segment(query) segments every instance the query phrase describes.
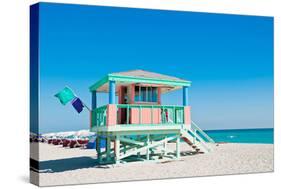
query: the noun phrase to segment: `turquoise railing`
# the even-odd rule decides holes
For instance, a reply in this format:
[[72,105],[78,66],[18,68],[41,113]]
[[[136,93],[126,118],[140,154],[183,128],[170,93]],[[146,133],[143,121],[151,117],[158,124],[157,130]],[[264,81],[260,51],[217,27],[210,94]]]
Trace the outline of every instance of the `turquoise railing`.
[[204,141],[207,142],[211,143],[215,143],[215,141],[211,138],[201,129],[199,127],[196,123],[192,121],[191,124],[191,132],[192,130],[195,134],[200,135],[197,137],[202,139],[202,137]]
[[130,124],[131,109],[137,109],[138,113],[139,123],[135,123],[135,124],[140,125],[142,125],[142,110],[147,109],[149,109],[151,114],[150,118],[151,120],[151,124],[156,125],[152,120],[153,120],[153,109],[159,109],[161,118],[160,123],[156,123],[159,124],[183,124],[184,122],[184,107],[182,106],[161,105],[149,105],[129,104],[117,104],[117,115],[121,114],[122,110],[127,110],[122,113],[127,114],[126,115],[126,119],[125,121],[124,119],[122,123],[121,122],[118,118],[121,116],[117,116],[117,122],[119,124]]
[[[151,113],[150,120],[151,118],[151,124],[155,125],[160,124],[165,124],[169,125],[174,124],[183,124],[184,122],[184,107],[182,106],[160,105],[149,105],[127,104],[116,104],[117,111],[116,114],[117,120],[116,120],[118,125],[119,124],[131,125],[130,121],[131,111],[129,110],[133,109],[131,108],[138,109],[139,119],[139,123],[135,123],[135,124],[140,125],[145,125],[142,121],[142,110],[145,109],[149,109]],[[106,105],[97,108],[92,111],[92,125],[95,126],[105,126],[108,124],[106,123],[107,117],[107,107]],[[159,109],[161,118],[160,123],[153,123],[153,109]],[[124,111],[126,120],[122,123],[121,122],[121,121],[117,119],[120,118],[120,115],[123,109],[127,111]]]
[[106,120],[107,114],[107,106],[105,105],[103,106],[102,106],[93,110],[92,113],[92,125],[95,126],[106,126],[107,123],[106,122],[107,118]]

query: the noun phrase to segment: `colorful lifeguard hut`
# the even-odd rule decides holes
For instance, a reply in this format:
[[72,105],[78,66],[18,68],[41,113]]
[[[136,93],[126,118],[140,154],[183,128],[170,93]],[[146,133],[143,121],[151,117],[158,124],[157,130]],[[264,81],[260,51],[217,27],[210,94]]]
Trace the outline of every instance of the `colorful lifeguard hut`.
[[[187,143],[195,153],[206,153],[211,151],[211,143],[215,142],[191,120],[191,108],[189,104],[188,92],[191,82],[174,77],[142,70],[132,70],[132,71],[113,73],[107,75],[89,88],[92,95],[92,110],[90,130],[97,134],[96,143],[96,148],[98,159],[100,163],[116,163],[139,160],[159,160],[166,156],[172,158],[180,158],[181,154],[180,145],[181,147],[181,139]],[[178,89],[182,89],[182,106],[168,105],[161,105],[161,95]],[[97,93],[104,92],[109,93],[109,104],[97,108]],[[106,140],[106,148],[101,148],[101,140]]]

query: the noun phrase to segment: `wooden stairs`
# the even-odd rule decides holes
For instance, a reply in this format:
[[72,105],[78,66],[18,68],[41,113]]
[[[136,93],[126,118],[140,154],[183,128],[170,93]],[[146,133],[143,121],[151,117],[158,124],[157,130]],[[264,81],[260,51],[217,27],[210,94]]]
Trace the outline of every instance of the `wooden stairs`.
[[191,148],[195,150],[196,153],[206,153],[212,151],[212,144],[216,143],[202,130],[193,122],[192,123],[190,127],[188,127],[185,125],[184,124],[181,130],[181,136],[182,140],[186,142]]

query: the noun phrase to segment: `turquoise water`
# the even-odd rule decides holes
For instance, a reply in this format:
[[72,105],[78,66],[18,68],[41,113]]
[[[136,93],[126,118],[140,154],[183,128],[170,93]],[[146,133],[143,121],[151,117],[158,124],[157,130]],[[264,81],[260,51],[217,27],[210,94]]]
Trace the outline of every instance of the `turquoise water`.
[[274,130],[272,129],[237,129],[233,130],[205,130],[206,133],[216,142],[220,142],[239,143],[258,143],[273,144],[274,140],[273,134]]

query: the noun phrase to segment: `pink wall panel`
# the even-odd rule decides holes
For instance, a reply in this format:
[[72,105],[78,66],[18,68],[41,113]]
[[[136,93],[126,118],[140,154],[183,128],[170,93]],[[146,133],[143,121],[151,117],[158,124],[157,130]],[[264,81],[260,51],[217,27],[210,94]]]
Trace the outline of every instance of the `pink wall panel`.
[[160,124],[161,122],[161,109],[156,108],[158,109],[153,109],[153,124]]
[[132,108],[130,113],[131,113],[130,119],[131,123],[132,124],[139,124],[139,112],[137,108]]
[[142,112],[142,119],[141,117],[142,121],[142,124],[150,124],[151,122],[151,109],[149,108],[143,108],[141,112]]
[[[153,109],[153,110],[149,108],[143,108],[141,112],[141,123],[144,124],[160,124],[161,122],[161,110],[159,109]],[[132,108],[131,111],[131,120],[130,118],[131,124],[139,124],[139,109],[137,108]],[[153,113],[153,123],[152,120],[151,113]]]
[[185,106],[184,109],[184,121],[185,125],[190,125],[191,123],[191,107],[189,106]]
[[116,125],[117,116],[116,113],[116,105],[112,104],[108,104],[107,107],[107,119],[106,117],[107,121],[107,126],[111,126]]

